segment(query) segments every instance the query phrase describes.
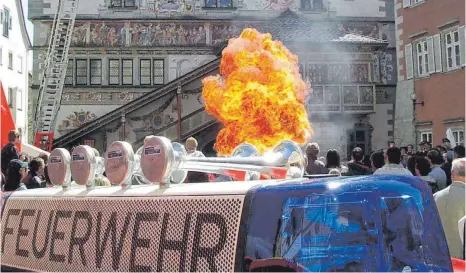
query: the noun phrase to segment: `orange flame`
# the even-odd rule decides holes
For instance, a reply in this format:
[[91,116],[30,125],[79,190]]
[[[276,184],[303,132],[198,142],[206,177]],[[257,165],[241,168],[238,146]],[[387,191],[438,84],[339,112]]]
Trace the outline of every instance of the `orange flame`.
[[292,53],[279,41],[273,41],[270,34],[263,34],[254,29],[244,29],[239,38],[230,39],[227,47],[223,50],[220,68],[220,75],[206,77],[202,80],[203,86],[203,96],[206,111],[224,124],[224,128],[218,134],[215,148],[219,155],[229,155],[237,145],[246,142],[256,146],[261,153],[268,150],[283,140],[288,139],[302,144],[313,134],[303,102],[309,88],[299,74],[298,57]]

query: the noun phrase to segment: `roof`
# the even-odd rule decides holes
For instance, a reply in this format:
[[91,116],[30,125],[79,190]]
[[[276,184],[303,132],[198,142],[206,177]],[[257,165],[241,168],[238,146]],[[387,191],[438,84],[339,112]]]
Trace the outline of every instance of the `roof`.
[[18,21],[21,29],[21,33],[23,38],[23,41],[27,50],[30,50],[31,46],[31,42],[27,31],[25,17],[24,18],[24,13],[22,5],[22,0],[15,0],[16,7],[18,14]]
[[338,27],[337,22],[332,22],[314,21],[303,18],[290,10],[286,10],[278,17],[267,22],[267,23],[262,30],[272,34],[274,40],[288,41],[293,42],[327,43],[348,43],[353,44],[357,43],[372,44],[388,44],[388,42],[383,40],[352,33],[345,33]]

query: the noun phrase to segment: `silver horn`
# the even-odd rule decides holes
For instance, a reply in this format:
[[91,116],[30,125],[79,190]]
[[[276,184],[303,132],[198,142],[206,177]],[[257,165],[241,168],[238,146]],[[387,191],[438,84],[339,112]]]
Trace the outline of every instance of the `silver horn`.
[[[243,177],[239,180],[246,180],[247,171],[253,174],[261,173],[268,174],[275,178],[296,177],[296,172],[302,176],[304,172],[304,167],[296,167],[304,165],[304,156],[298,145],[290,141],[285,141],[276,146],[273,153],[271,153],[266,156],[260,156],[256,149],[251,144],[245,144],[239,145],[231,157],[220,158],[210,158],[192,157],[188,156],[183,146],[177,143],[172,144],[167,138],[156,136],[147,136],[144,141],[144,149],[141,159],[141,167],[143,174],[147,180],[153,183],[169,184],[170,182],[181,183],[185,179],[187,171],[197,171],[221,174],[223,175],[237,177],[241,174]],[[290,166],[294,167],[293,175],[290,175]],[[242,157],[244,156],[253,156],[251,157]]]
[[[220,157],[214,158],[196,158],[196,163],[214,163],[229,164],[250,165],[266,167],[271,167],[267,172],[260,172],[262,173],[270,175],[274,178],[283,178],[283,169],[286,169],[286,178],[292,178],[303,177],[306,166],[306,159],[302,150],[298,144],[289,140],[284,140],[275,146],[271,151],[267,152],[262,156],[255,156],[243,158],[224,158]],[[276,168],[283,168],[281,169],[274,169]]]
[[140,162],[142,147],[135,153],[134,152],[131,144],[124,141],[115,141],[109,146],[105,155],[105,168],[106,176],[113,185],[120,185],[124,187],[131,185],[132,179],[135,178],[139,184],[150,184],[142,175]]
[[71,175],[73,179],[76,183],[80,185],[84,185],[89,188],[93,188],[95,184],[95,180],[97,176],[102,176],[105,170],[104,161],[102,157],[98,156],[94,150],[94,149],[89,146],[85,145],[80,145],[74,149],[71,155],[71,161],[70,165],[71,171]]

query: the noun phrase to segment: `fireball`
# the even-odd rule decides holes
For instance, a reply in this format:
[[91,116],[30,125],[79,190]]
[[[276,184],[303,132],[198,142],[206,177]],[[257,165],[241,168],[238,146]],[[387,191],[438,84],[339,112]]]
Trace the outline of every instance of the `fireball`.
[[244,29],[239,38],[230,39],[227,47],[223,50],[220,68],[220,75],[206,77],[202,80],[203,86],[202,92],[206,111],[217,118],[224,126],[217,136],[215,148],[219,155],[229,155],[237,145],[246,142],[256,146],[260,152],[265,152],[283,140],[289,139],[298,143],[305,143],[313,133],[310,124],[303,102],[310,88],[303,80],[299,72],[298,57],[292,53],[279,41],[273,41],[270,34],[263,34],[254,29]]

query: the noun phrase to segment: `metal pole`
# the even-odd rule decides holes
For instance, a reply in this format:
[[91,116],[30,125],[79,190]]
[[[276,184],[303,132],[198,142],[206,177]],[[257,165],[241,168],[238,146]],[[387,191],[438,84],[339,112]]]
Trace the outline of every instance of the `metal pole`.
[[179,85],[177,89],[177,111],[178,117],[177,132],[178,140],[181,144],[182,130],[181,124],[182,112],[182,105],[181,100],[182,92],[181,85]]
[[123,135],[123,141],[127,140],[126,139],[126,134],[125,136],[126,132],[125,127],[126,127],[125,125],[126,123],[125,112],[123,112],[121,118],[123,132],[122,137]]
[[413,131],[414,145],[414,149],[415,151],[418,147],[417,139],[416,124],[416,102],[417,101],[413,100]]

